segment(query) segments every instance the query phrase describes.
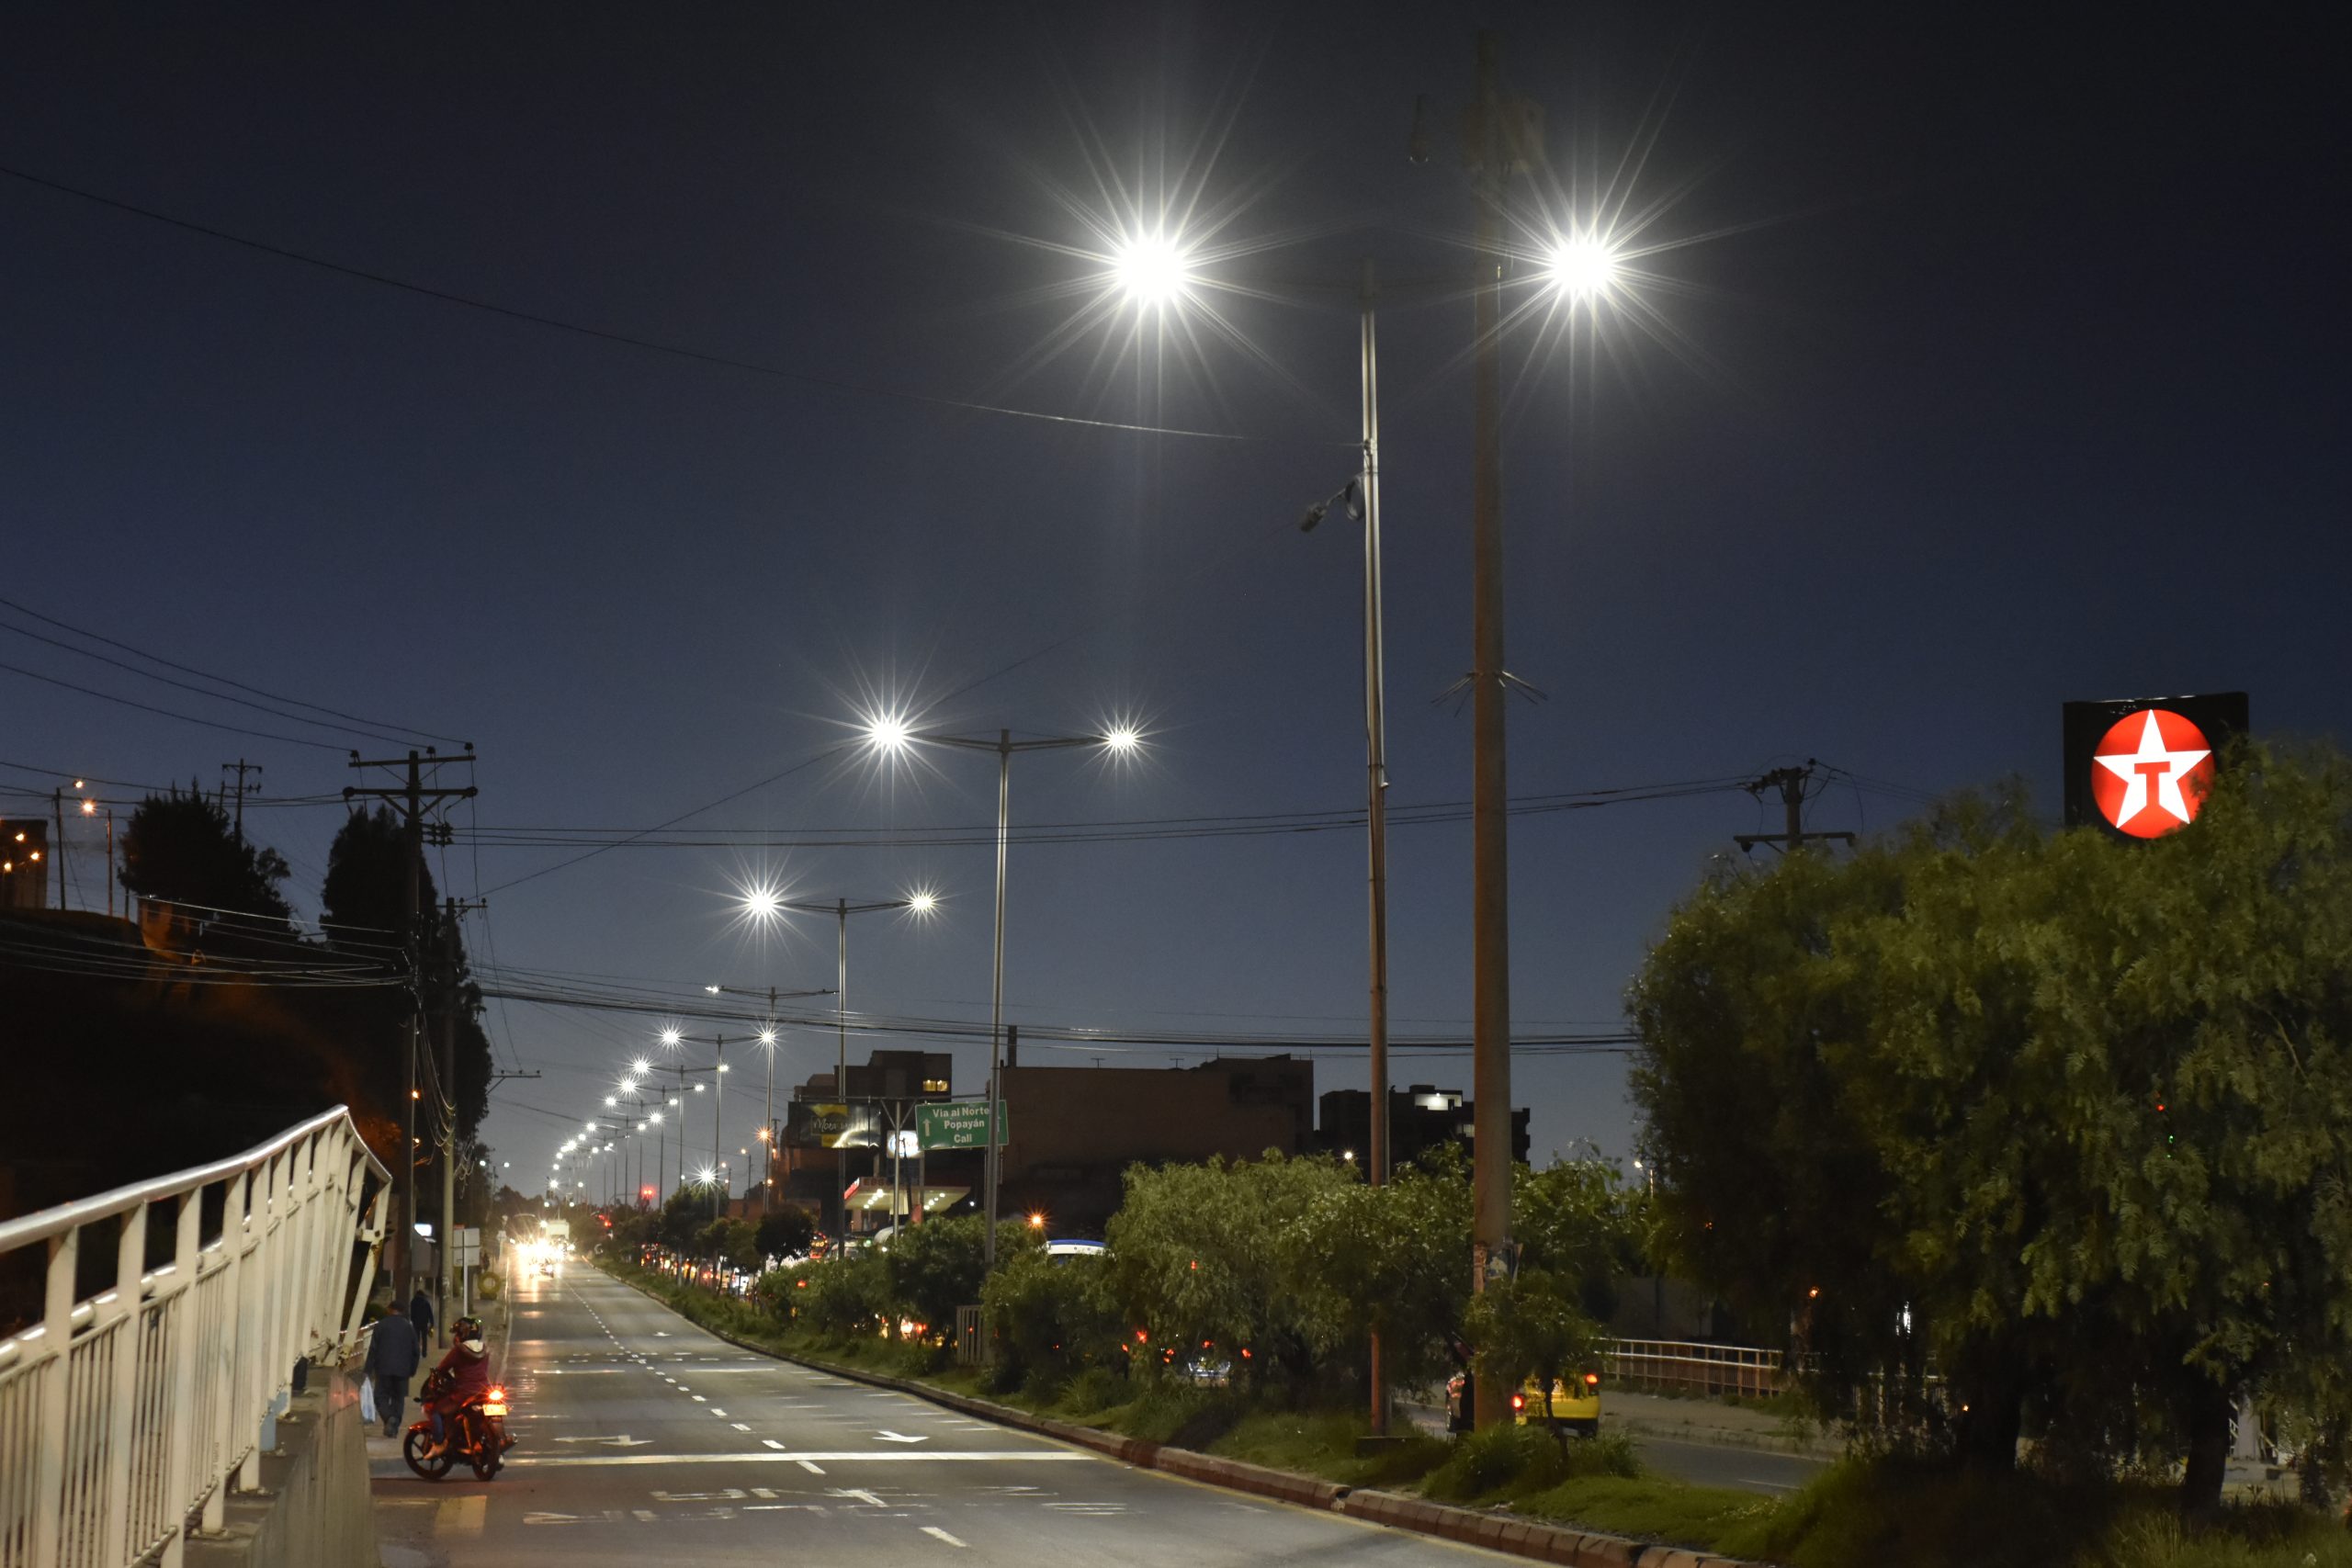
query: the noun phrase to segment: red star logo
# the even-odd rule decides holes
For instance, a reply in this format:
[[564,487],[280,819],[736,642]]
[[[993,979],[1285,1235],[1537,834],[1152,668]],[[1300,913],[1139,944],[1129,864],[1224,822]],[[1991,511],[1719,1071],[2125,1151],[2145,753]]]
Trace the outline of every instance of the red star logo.
[[2110,728],[2094,749],[2090,784],[2094,803],[2110,826],[2134,838],[2152,839],[2177,830],[2195,818],[2214,776],[2211,741],[2192,721],[2168,709],[2152,708],[2127,716]]

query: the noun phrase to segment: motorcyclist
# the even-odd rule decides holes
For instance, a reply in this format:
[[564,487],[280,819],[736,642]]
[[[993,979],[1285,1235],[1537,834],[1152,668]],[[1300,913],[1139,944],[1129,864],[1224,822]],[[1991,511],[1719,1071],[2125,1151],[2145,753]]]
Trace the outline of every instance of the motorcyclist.
[[447,1439],[447,1416],[486,1393],[491,1383],[482,1325],[478,1317],[466,1314],[452,1325],[453,1343],[434,1371],[447,1374],[447,1382],[425,1401],[425,1410],[432,1423],[433,1436],[425,1457],[437,1458],[446,1448]]

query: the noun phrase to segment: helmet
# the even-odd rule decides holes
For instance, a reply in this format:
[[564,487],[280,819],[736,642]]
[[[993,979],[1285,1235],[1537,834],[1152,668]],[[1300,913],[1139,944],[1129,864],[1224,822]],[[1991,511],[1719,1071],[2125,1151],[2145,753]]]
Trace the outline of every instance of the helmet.
[[453,1337],[459,1339],[480,1338],[483,1337],[482,1324],[478,1317],[469,1314],[458,1318],[452,1325]]

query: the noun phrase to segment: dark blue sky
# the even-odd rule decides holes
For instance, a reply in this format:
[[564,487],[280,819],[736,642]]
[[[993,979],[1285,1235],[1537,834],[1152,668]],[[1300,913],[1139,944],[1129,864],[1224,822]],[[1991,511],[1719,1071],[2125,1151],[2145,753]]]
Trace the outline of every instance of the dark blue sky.
[[[401,10],[14,7],[0,23],[0,164],[339,264],[598,329],[923,397],[1243,434],[1245,442],[1142,436],[950,409],[705,365],[418,298],[0,177],[0,464],[10,600],[212,671],[478,744],[480,806],[440,874],[452,892],[499,887],[567,852],[469,845],[469,827],[650,827],[828,750],[866,693],[923,705],[938,728],[1056,733],[1137,714],[1152,746],[1133,770],[1040,756],[1016,769],[1016,816],[1035,822],[1346,808],[1361,793],[1354,539],[1289,525],[1352,466],[1355,325],[1340,294],[1365,254],[1398,279],[1460,269],[1472,209],[1451,139],[1480,21],[1506,29],[1512,86],[1544,102],[1557,179],[1520,186],[1529,217],[1639,153],[1641,295],[1563,354],[1515,337],[1506,448],[1511,666],[1550,698],[1512,710],[1515,794],[1743,776],[1807,755],[1919,792],[2023,774],[2054,808],[2062,700],[2245,687],[2259,732],[2344,732],[2344,116],[2316,35],[2183,12],[2052,26],[2045,12],[1305,6],[1052,7]],[[1363,1016],[1362,839],[1346,833],[1016,847],[1008,987],[1017,1019],[1124,1028],[1347,1032]],[[761,945],[729,928],[730,884],[766,871],[808,897],[947,895],[929,929],[859,928],[852,998],[861,1010],[985,1018],[991,856],[984,847],[809,851],[621,850],[496,893],[477,960],[585,975],[829,985],[831,931]],[[1468,662],[1469,305],[1440,290],[1383,317],[1394,799],[1466,798],[1469,723],[1438,697]],[[1522,1031],[1610,1026],[1645,942],[1733,833],[1778,826],[1736,791],[1514,822],[1515,1011]],[[341,751],[212,732],[0,672],[7,787],[47,791],[52,767],[130,781],[206,778],[243,753],[280,797],[341,788]],[[1229,215],[1202,290],[1233,329],[1133,348],[1123,316],[1030,363],[1093,297],[1085,224],[1107,172],[1137,198]],[[1400,1032],[1462,1029],[1468,1010],[1468,831],[1400,828],[1393,844],[1395,1006]],[[503,1088],[488,1136],[526,1173],[589,1103],[651,1026],[622,1016],[511,1007],[493,1032],[542,1081]],[[994,805],[983,758],[896,781],[824,761],[689,824],[776,829],[982,823]],[[1579,1137],[1630,1146],[1620,1056],[1523,1061],[1539,1158]],[[0,631],[0,660],[228,723],[288,728]],[[285,806],[248,818],[296,866],[296,903],[311,914],[339,807]],[[1838,786],[1813,807],[1816,827],[1883,827],[1911,797]],[[1431,95],[1432,161],[1404,161],[1415,93]],[[779,1079],[831,1061],[831,1037],[793,1035]],[[1467,1063],[1410,1059],[1398,1077],[1463,1083]]]

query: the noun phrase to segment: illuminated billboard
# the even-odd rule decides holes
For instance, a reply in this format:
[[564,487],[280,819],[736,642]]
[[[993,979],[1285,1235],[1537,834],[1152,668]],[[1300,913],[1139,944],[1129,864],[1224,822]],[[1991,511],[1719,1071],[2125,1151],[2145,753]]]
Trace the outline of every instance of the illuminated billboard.
[[2064,709],[2064,815],[2068,827],[2095,824],[2118,838],[2141,840],[2162,837],[2187,826],[2197,818],[2226,746],[2247,730],[2249,706],[2243,692],[2104,702],[2068,703]]

